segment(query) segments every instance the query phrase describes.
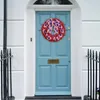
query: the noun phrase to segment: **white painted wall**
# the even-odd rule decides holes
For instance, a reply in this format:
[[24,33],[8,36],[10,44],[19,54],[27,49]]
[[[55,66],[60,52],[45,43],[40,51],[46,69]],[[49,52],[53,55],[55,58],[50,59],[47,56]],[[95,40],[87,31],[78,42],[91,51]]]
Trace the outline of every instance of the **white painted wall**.
[[[8,9],[8,47],[11,48],[12,48],[13,59],[12,60],[13,77],[13,94],[16,98],[17,99],[23,100],[25,96],[24,95],[24,15],[25,7],[26,3],[24,3],[28,0],[24,1],[26,0],[7,0],[8,4],[7,11]],[[3,1],[5,0],[0,0],[0,50],[2,49],[2,45],[3,29]]]
[[99,39],[100,35],[100,5],[99,7],[100,3],[100,0],[81,0],[80,4],[82,9],[82,55],[83,53],[82,60],[82,95],[85,95],[87,92],[87,82],[86,84],[87,80],[87,62],[85,56],[87,52],[87,49],[90,48],[96,51],[100,51],[100,37]]
[[[27,88],[23,85],[27,84],[24,81],[25,74],[24,67],[24,23],[25,25],[24,16],[25,11],[28,1],[29,0],[8,0],[8,46],[12,48],[13,54],[14,55],[13,62],[13,91],[16,98],[17,99],[24,99],[26,92],[28,92],[28,94],[30,94],[29,92],[33,91],[29,89],[32,89],[30,88],[27,89],[31,91],[28,91],[24,92],[24,89]],[[85,83],[86,81],[86,74],[87,70],[86,65],[86,61],[85,57],[87,48],[91,48],[100,51],[100,38],[99,40],[100,34],[100,14],[100,0],[77,0],[81,8],[82,18],[82,47],[81,45],[82,51],[82,63],[83,61],[81,73],[82,73],[82,80],[81,85],[82,91],[82,95],[86,94],[86,88],[87,88]],[[0,0],[0,48],[2,48],[3,23],[3,0]],[[77,79],[77,83],[78,85],[78,81]],[[35,42],[31,43],[34,44],[34,43]],[[28,45],[31,46],[31,45],[32,44]],[[29,53],[30,55],[32,54],[30,53]],[[29,84],[32,85],[32,83]],[[30,66],[29,67],[30,69]],[[30,76],[31,78],[31,75]]]

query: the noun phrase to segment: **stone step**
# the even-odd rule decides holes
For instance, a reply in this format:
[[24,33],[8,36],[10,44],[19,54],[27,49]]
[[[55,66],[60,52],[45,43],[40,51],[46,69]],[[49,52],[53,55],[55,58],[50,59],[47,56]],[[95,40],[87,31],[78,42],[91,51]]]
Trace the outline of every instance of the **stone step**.
[[81,97],[69,96],[36,96],[32,97],[26,97],[25,100],[81,100]]
[[[33,100],[82,100],[80,99],[31,99]],[[31,100],[29,99],[27,99],[27,100]],[[26,100],[26,99],[25,99],[25,100]]]

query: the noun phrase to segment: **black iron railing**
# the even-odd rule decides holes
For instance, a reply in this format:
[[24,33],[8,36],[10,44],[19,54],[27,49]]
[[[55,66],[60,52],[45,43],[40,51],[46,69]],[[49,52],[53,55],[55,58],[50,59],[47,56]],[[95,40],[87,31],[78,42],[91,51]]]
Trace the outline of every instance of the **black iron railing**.
[[[1,100],[4,100],[6,97],[7,100],[11,100],[13,96],[12,95],[12,58],[13,56],[11,52],[11,49],[7,49],[6,52],[6,54],[3,54],[3,50],[1,50],[1,55],[0,56],[1,60],[0,58],[1,66]],[[4,63],[6,62],[6,67],[5,65],[6,69],[6,72],[5,71],[3,67],[4,67]],[[4,77],[4,76],[4,71],[6,74],[6,77]],[[4,86],[5,84],[4,83],[6,79],[6,86]],[[7,95],[4,95],[4,91],[6,91],[5,94]]]
[[99,100],[100,96],[100,52],[95,51],[90,49],[88,49],[87,54],[86,58],[87,56],[87,62],[88,62],[87,66],[88,70],[88,81],[87,79],[88,83],[87,86],[88,84],[88,90],[86,91],[88,91],[87,95],[84,96],[84,100]]
[[1,66],[1,100],[14,100],[15,98],[16,97],[12,96],[12,75],[11,71],[12,73],[11,64],[11,57],[12,59],[11,48],[9,51],[7,48],[7,1],[9,0],[3,0],[4,2],[3,1],[4,7],[3,12],[4,12],[3,27],[3,50],[1,50],[1,55],[0,56],[1,60],[0,58]]

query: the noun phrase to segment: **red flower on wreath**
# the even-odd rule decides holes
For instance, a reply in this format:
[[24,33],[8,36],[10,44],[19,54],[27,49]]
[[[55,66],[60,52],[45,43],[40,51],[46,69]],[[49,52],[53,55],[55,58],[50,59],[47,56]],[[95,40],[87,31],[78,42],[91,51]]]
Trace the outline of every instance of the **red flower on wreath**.
[[57,18],[51,18],[47,20],[46,20],[42,26],[41,31],[42,29],[42,34],[44,37],[46,39],[51,42],[55,42],[59,41],[64,37],[66,32],[65,27],[63,22]]

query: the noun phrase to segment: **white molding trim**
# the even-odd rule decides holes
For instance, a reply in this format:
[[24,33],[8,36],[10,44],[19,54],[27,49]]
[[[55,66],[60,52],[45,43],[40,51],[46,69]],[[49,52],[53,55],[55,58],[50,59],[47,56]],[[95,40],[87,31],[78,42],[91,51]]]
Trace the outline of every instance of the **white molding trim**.
[[[24,40],[25,38],[24,45],[24,50],[25,48],[24,55],[24,63],[25,67],[24,68],[25,72],[24,76],[25,84],[25,96],[34,96],[35,92],[35,62],[35,52],[36,48],[35,41],[36,41],[35,39],[36,35],[35,30],[35,20],[36,22],[35,13],[37,11],[71,11],[71,90],[72,96],[81,96],[81,72],[82,68],[81,65],[81,60],[80,60],[82,56],[81,55],[82,44],[81,40],[81,11],[79,7],[80,6],[75,7],[71,6],[64,6],[60,5],[56,6],[46,6],[48,5],[42,6],[32,6],[28,5],[26,10],[25,13],[25,35]],[[30,42],[30,37],[34,38],[32,42]],[[80,62],[78,62],[79,60]]]
[[75,7],[72,5],[55,5],[57,6],[53,5],[33,5],[35,6],[31,5],[33,6],[30,5],[26,8],[29,9],[34,9],[36,11],[42,11],[40,10],[45,11],[46,10],[51,11],[52,9],[56,11],[57,9],[57,11],[61,10],[59,11],[64,10],[65,11],[66,10],[70,10]]

